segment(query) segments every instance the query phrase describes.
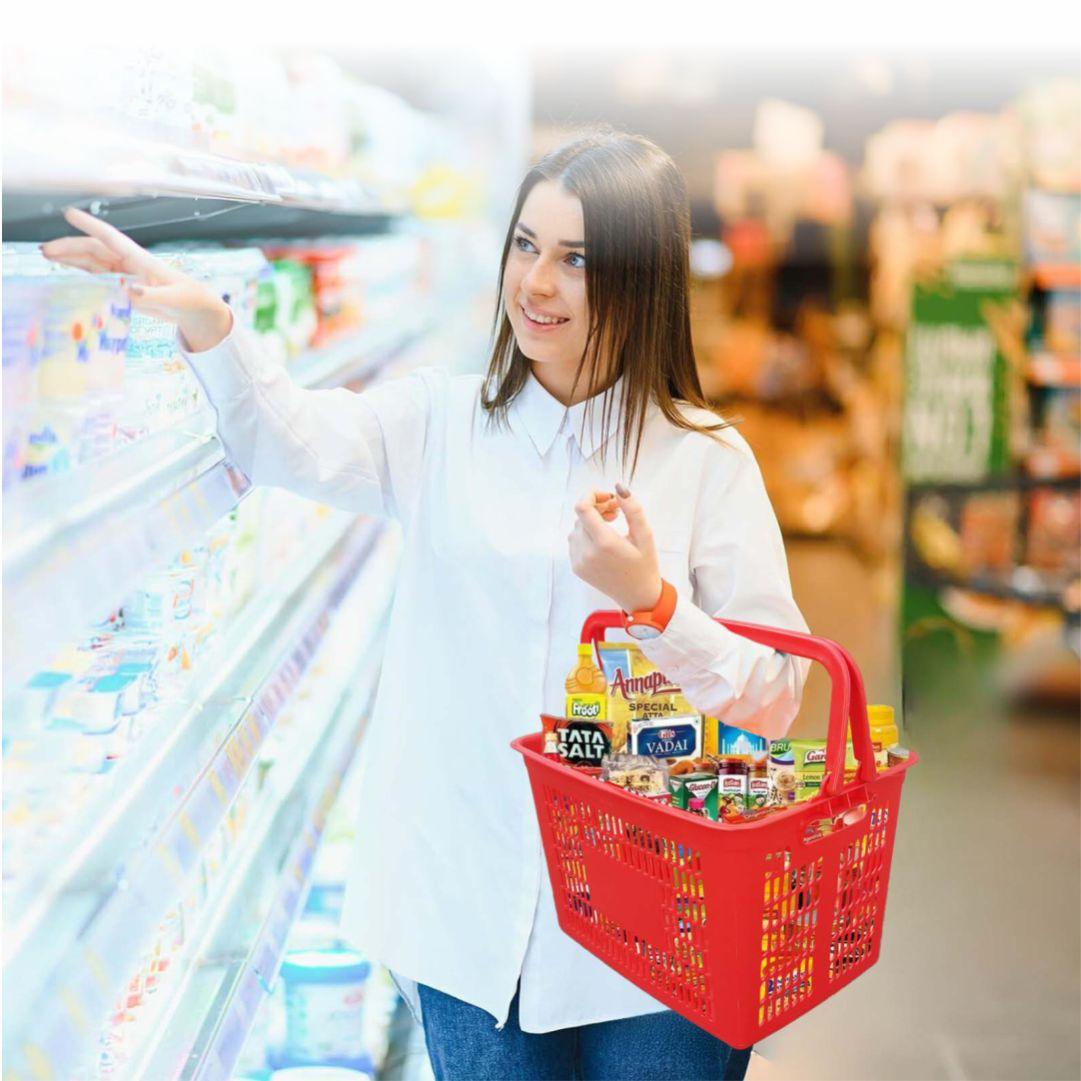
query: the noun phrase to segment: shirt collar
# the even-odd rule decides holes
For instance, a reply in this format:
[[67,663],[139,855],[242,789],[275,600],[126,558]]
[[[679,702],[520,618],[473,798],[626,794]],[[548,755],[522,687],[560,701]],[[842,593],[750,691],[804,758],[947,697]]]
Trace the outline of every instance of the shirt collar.
[[[519,430],[524,431],[541,458],[547,454],[557,436],[566,424],[568,433],[574,437],[584,458],[591,458],[622,425],[621,415],[624,384],[622,375],[610,389],[567,408],[549,393],[530,371],[521,390],[512,403],[512,412],[517,421]],[[604,393],[613,395],[607,429],[604,423]]]

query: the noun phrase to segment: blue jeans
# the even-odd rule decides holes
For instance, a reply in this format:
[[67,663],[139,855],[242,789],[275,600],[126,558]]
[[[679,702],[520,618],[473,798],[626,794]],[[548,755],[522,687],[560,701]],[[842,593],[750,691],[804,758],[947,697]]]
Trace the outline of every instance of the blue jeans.
[[542,1034],[522,1033],[518,1021],[518,994],[512,1002],[506,1025],[500,1031],[488,1012],[421,984],[418,989],[428,1052],[436,1081],[593,1081],[604,1079],[632,1079],[644,1081],[743,1081],[752,1050],[735,1050],[672,1011],[575,1027]]

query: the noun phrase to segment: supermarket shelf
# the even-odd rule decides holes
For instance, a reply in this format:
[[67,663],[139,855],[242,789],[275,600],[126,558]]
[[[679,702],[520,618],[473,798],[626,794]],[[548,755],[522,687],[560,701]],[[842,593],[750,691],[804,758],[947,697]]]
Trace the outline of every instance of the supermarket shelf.
[[313,389],[332,388],[370,379],[390,360],[427,334],[434,327],[434,319],[418,314],[398,325],[387,327],[376,326],[363,329],[356,335],[303,354],[290,364],[291,377],[301,385]]
[[69,191],[58,189],[27,192],[3,188],[5,241],[40,242],[76,234],[61,214],[64,207],[73,206],[90,211],[146,246],[177,241],[233,241],[271,237],[282,239],[340,236],[352,237],[389,232],[400,213],[377,209],[338,210],[327,207],[295,205],[287,201],[228,198],[181,194],[160,188],[138,195],[104,194],[88,185]]
[[1027,379],[1031,385],[1044,387],[1081,388],[1081,357],[1047,352],[1039,352],[1031,355],[1027,367]]
[[[49,658],[57,643],[69,640],[121,602],[153,565],[164,563],[236,505],[250,487],[247,478],[226,459],[224,447],[213,432],[192,430],[200,422],[209,428],[210,416],[202,416],[187,427],[158,433],[89,467],[29,484],[4,499],[4,679],[18,686]],[[296,358],[293,377],[303,386],[324,387],[369,377],[428,330],[429,321],[415,320],[391,327],[372,327]]]
[[[357,753],[377,677],[378,664],[368,665],[356,687],[345,696],[321,740],[293,757],[297,766],[280,798],[253,829],[248,859],[239,864],[230,882],[232,903],[251,895],[254,886],[266,899],[256,908],[264,917],[254,928],[232,920],[224,913],[218,932],[209,936],[202,962],[179,997],[169,1022],[157,1033],[153,1052],[137,1075],[164,1079],[229,1077],[262,1001],[276,978],[291,927],[303,908],[326,819],[346,772]],[[302,814],[294,805],[303,797]]]
[[353,179],[330,177],[311,171],[263,161],[244,161],[160,141],[141,139],[121,130],[87,123],[65,123],[16,110],[5,122],[8,132],[4,168],[4,234],[7,241],[40,241],[72,233],[60,211],[69,204],[87,207],[144,243],[178,240],[269,236],[354,234],[384,230],[392,218],[408,212],[405,200]]
[[1026,471],[1032,479],[1041,481],[1058,480],[1076,486],[1081,478],[1081,455],[1049,447],[1037,447],[1029,452],[1024,463]]
[[946,496],[963,496],[986,492],[1038,490],[1076,490],[1081,478],[1077,472],[1043,476],[1016,472],[994,476],[978,481],[934,482],[910,482],[907,489],[908,498],[914,499],[927,494],[940,494]]
[[[235,505],[250,488],[247,479],[227,461],[217,437],[203,435],[147,464],[140,460],[133,471],[108,491],[94,490],[77,472],[5,500],[4,603],[4,677],[12,687],[21,684],[62,643],[85,631],[93,621],[104,618],[138,582],[149,567],[166,562]],[[23,530],[10,522],[9,513],[26,520],[36,505],[47,515]],[[101,472],[117,470],[122,462],[103,465]]]
[[1022,572],[1028,570],[1030,577],[1028,584],[1023,586],[1005,579],[984,575],[975,575],[966,578],[935,572],[921,563],[909,569],[908,580],[937,589],[957,589],[982,596],[1017,602],[1034,607],[1053,609],[1072,619],[1077,619],[1079,614],[1077,608],[1068,606],[1066,599],[1067,582],[1055,589],[1047,584],[1036,571],[1026,568],[1018,568]]
[[[273,682],[278,674],[301,671],[311,657],[312,639],[375,541],[379,527],[369,522],[343,530],[344,515],[335,515],[308,558],[298,561],[276,599],[229,639],[239,650],[214,667],[212,686],[204,689],[174,734],[169,729],[147,762],[132,762],[123,776],[133,784],[131,796],[114,786],[117,809],[110,804],[104,822],[91,819],[89,837],[64,859],[40,900],[37,895],[6,941],[5,984],[21,988],[20,998],[5,1011],[5,1043],[22,1049],[23,1058],[49,1064],[46,1076],[68,1077],[90,1039],[96,1038],[95,1021],[104,1015],[123,985],[142,947],[197,862],[202,842],[223,819],[281,708],[283,698]],[[66,1004],[66,1011],[33,1009],[42,999]],[[164,792],[182,792],[181,799],[166,807],[161,821]],[[329,562],[345,557],[347,566],[332,572]]]
[[182,984],[168,992],[170,1001],[154,1022],[147,1046],[143,1048],[132,1075],[159,1078],[228,1077],[266,990],[273,983],[289,931],[303,905],[326,816],[356,752],[379,674],[384,631],[392,593],[392,570],[398,558],[398,545],[383,543],[366,565],[354,588],[365,593],[373,616],[366,638],[356,643],[357,653],[364,658],[364,668],[350,683],[306,707],[311,717],[329,716],[326,726],[301,725],[287,747],[278,754],[267,783],[268,794],[240,852],[232,858],[229,877],[208,920]]

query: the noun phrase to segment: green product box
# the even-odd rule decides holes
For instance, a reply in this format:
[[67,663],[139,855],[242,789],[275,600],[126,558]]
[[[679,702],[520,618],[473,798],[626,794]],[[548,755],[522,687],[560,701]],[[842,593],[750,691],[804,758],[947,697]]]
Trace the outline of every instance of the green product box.
[[[701,814],[710,819],[716,821],[719,815],[719,801],[718,776],[707,772],[684,773],[670,778],[670,789],[672,797],[672,806],[685,811]],[[700,801],[701,807],[691,807],[691,800]]]

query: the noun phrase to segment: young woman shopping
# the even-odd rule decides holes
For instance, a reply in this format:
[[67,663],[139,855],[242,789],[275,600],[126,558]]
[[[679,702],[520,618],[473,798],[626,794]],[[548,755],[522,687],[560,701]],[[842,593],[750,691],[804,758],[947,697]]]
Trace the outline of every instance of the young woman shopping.
[[806,631],[792,596],[781,537],[752,452],[703,400],[692,351],[688,307],[688,210],[684,181],[669,156],[644,138],[601,130],[551,153],[528,172],[521,186],[504,247],[493,350],[485,377],[425,368],[363,391],[300,389],[275,365],[217,296],[159,261],[113,227],[75,210],[67,219],[89,236],[51,241],[42,248],[48,257],[89,270],[131,275],[136,308],[178,324],[181,346],[217,413],[219,433],[231,457],[255,483],[276,485],[360,513],[395,517],[404,529],[404,549],[377,698],[364,749],[363,814],[342,923],[348,935],[393,972],[420,1013],[436,1077],[451,1079],[742,1078],[749,1058],[675,1015],[560,932],[525,771],[508,741],[538,725],[541,711],[560,713],[580,627],[589,611],[617,606],[635,617],[643,651],[700,711],[771,738],[785,734],[798,708],[806,664],[726,631],[713,615]]

